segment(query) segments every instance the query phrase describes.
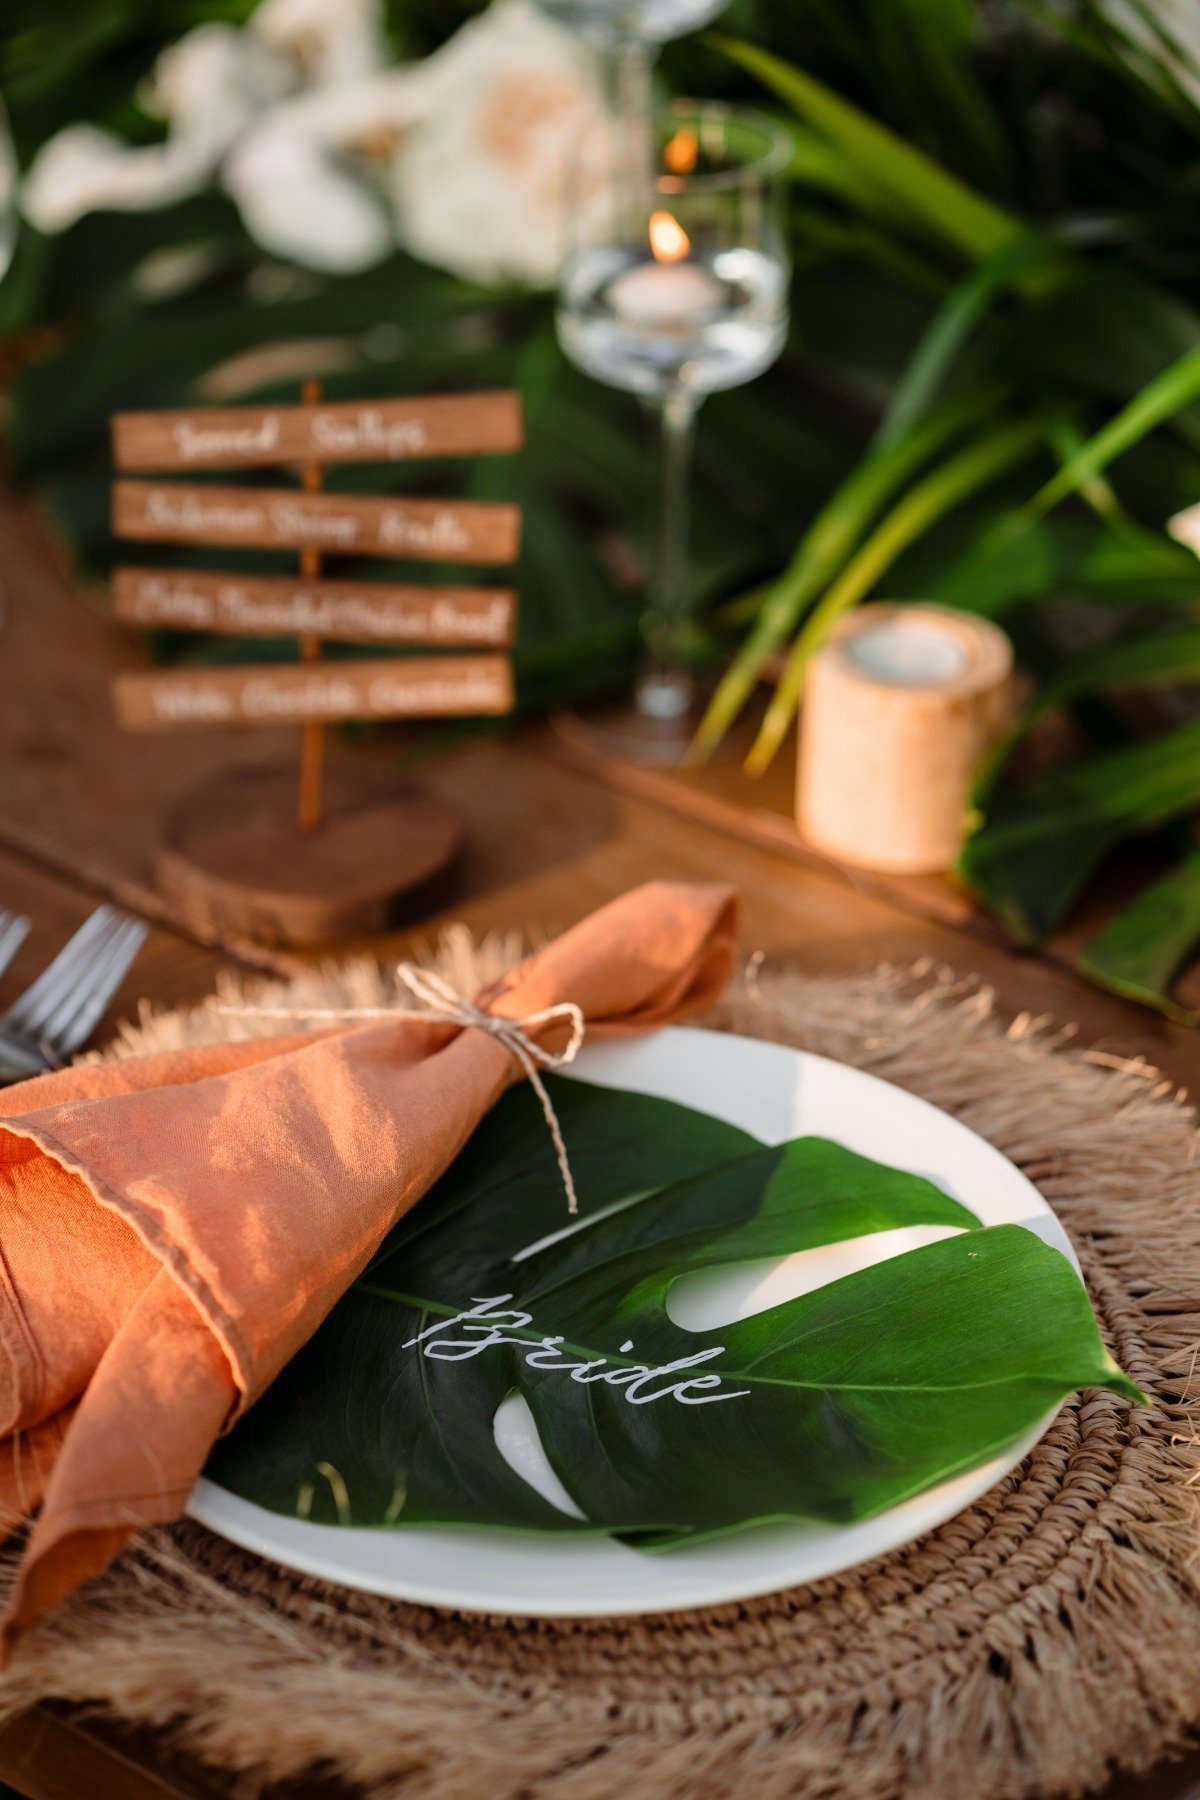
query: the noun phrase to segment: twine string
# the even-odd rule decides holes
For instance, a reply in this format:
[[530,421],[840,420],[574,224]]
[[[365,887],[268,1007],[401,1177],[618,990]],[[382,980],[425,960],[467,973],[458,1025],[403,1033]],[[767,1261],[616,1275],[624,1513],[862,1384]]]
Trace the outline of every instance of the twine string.
[[[564,1002],[512,1019],[484,1010],[437,974],[407,962],[397,965],[396,975],[418,1004],[414,1007],[396,1006],[331,1008],[279,1007],[218,1003],[217,1010],[225,1016],[338,1022],[376,1020],[434,1021],[480,1030],[500,1043],[518,1064],[537,1097],[549,1130],[571,1217],[578,1214],[577,1194],[557,1113],[542,1078],[542,1072],[561,1069],[574,1061],[584,1041],[585,1023],[582,1009],[575,1002]],[[559,1052],[546,1049],[533,1034],[553,1023],[566,1023],[570,1028],[566,1044]]]

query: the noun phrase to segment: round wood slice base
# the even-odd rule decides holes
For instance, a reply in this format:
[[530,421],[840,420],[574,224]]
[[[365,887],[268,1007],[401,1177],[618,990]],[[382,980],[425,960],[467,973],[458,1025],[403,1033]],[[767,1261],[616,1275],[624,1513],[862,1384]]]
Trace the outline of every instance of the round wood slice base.
[[154,873],[159,890],[193,923],[212,931],[238,934],[272,946],[314,946],[381,932],[436,905],[444,898],[463,844],[463,832],[453,813],[400,780],[376,770],[334,762],[324,772],[324,820],[316,832],[302,835],[296,823],[298,773],[294,766],[258,766],[229,770],[185,795],[168,814]]

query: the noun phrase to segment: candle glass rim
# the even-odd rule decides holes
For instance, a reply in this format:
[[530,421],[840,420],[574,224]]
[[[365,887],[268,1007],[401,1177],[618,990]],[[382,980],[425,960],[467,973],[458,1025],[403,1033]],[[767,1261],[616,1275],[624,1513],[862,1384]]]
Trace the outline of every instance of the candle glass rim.
[[601,0],[592,13],[586,5],[569,8],[576,16],[568,23],[565,11],[544,0],[537,0],[538,10],[588,40],[603,47],[646,47],[655,53],[664,45],[700,30],[728,6],[730,0],[707,0],[707,6],[694,21],[664,33],[650,30],[646,23],[630,24],[620,11],[626,0]]
[[658,114],[659,119],[715,118],[750,126],[762,134],[763,147],[758,155],[739,162],[736,166],[708,171],[674,172],[659,168],[655,174],[655,188],[665,193],[712,191],[740,186],[748,180],[767,180],[779,175],[787,168],[794,152],[794,138],[787,125],[757,107],[715,100],[698,100],[678,96],[666,104]]

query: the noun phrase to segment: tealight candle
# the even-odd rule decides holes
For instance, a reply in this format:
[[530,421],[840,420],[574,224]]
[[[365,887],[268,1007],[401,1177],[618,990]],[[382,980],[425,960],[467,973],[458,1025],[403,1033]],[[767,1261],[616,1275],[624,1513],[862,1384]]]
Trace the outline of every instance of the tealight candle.
[[931,621],[927,616],[907,621],[902,615],[867,627],[846,638],[844,653],[850,662],[870,677],[902,686],[936,686],[957,679],[968,666],[968,653],[959,637],[939,620]]
[[720,282],[708,271],[690,259],[691,244],[687,234],[671,214],[662,210],[651,215],[649,222],[649,245],[653,259],[635,265],[613,281],[607,297],[614,314],[621,323],[644,331],[673,330],[698,322],[723,303],[724,291]]
[[613,282],[608,297],[615,316],[624,324],[643,330],[675,329],[700,319],[722,303],[722,287],[714,277],[696,263],[647,261],[628,270]]

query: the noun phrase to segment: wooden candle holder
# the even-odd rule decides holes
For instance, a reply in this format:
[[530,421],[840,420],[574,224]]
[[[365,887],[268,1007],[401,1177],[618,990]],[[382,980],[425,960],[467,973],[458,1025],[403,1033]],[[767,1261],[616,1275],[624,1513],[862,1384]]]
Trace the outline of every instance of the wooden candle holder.
[[[114,462],[122,474],[298,464],[300,488],[235,487],[167,479],[118,479],[113,488],[113,530],[121,537],[152,543],[291,549],[300,555],[296,577],[230,574],[173,568],[120,567],[113,574],[114,614],[126,624],[244,635],[297,635],[301,659],[296,664],[175,670],[116,678],[113,694],[119,722],[130,731],[157,731],[250,723],[295,723],[301,731],[300,770],[268,765],[226,771],[184,796],[167,818],[155,871],[158,886],[196,924],[283,945],[316,945],[380,931],[439,900],[462,847],[462,829],[448,810],[386,771],[347,762],[325,766],[325,726],[332,721],[506,714],[514,703],[510,648],[516,628],[516,596],[507,588],[389,584],[326,577],[322,560],[329,554],[497,564],[516,560],[521,516],[513,505],[323,493],[326,464],[510,452],[522,444],[519,397],[510,392],[324,404],[319,383],[309,382],[300,406],[206,409],[116,416],[112,429]],[[325,641],[443,648],[451,654],[322,661]]]

